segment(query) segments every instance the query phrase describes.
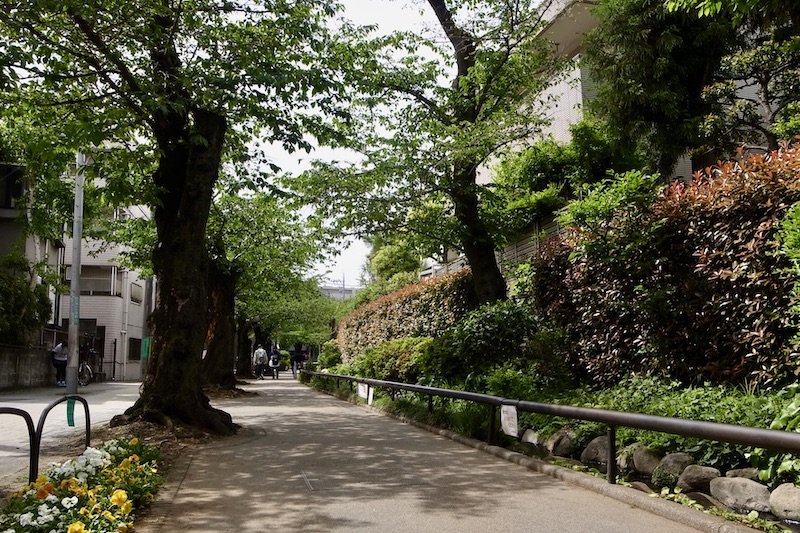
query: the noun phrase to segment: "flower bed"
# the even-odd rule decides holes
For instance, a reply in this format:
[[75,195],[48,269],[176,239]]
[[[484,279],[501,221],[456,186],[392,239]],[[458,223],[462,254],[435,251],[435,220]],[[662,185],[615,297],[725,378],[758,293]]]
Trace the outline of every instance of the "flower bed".
[[47,533],[125,533],[133,530],[134,512],[150,503],[160,482],[157,465],[160,455],[157,448],[145,445],[136,437],[129,440],[120,439],[107,441],[97,448],[89,447],[77,458],[53,467],[12,497],[0,516],[0,533],[42,532]]

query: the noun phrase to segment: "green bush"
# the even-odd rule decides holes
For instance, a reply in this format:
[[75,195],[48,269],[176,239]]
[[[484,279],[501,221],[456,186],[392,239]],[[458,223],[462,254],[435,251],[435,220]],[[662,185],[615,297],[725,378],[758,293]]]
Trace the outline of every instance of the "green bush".
[[341,363],[341,353],[340,353],[335,338],[324,343],[322,346],[317,362],[320,368],[324,369],[333,367]]
[[[772,487],[784,482],[800,483],[800,459],[797,455],[773,452],[763,449],[756,449],[750,455],[751,464],[759,470],[759,478],[763,481],[769,481]],[[770,425],[769,429],[794,432],[800,431],[800,384],[792,384],[778,392],[776,399],[780,409]]]
[[490,369],[485,378],[485,393],[493,395],[513,399],[517,399],[529,401],[539,401],[548,397],[555,387],[563,384],[562,380],[544,374],[534,365],[528,368],[523,369],[507,364]]
[[[541,401],[585,407],[621,411],[766,428],[774,418],[782,402],[773,396],[754,394],[735,388],[705,384],[699,387],[683,387],[679,382],[646,377],[632,377],[611,388],[599,391],[582,388],[565,391],[559,395]],[[622,447],[639,441],[649,448],[665,451],[683,451],[692,454],[700,463],[724,469],[746,465],[749,447],[623,427],[618,427],[617,432],[618,441]],[[605,432],[605,425],[537,415],[525,415],[524,422],[546,437],[567,425],[574,428],[581,443]]]
[[430,382],[465,383],[469,377],[471,390],[485,390],[484,377],[494,367],[503,366],[537,374],[541,379],[564,380],[568,374],[561,351],[563,347],[563,339],[560,332],[547,326],[531,312],[529,308],[517,301],[509,300],[485,305],[471,312],[460,322],[430,345],[421,362],[421,371]]
[[410,383],[416,383],[420,373],[420,361],[433,339],[426,337],[411,337],[389,340],[377,346],[366,349],[351,362],[351,367],[357,375],[369,378]]

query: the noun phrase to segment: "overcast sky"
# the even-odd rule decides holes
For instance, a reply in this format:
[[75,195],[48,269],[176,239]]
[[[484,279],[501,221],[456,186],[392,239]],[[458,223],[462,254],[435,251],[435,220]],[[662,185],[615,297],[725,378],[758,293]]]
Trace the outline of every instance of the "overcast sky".
[[[432,12],[424,0],[342,0],[345,10],[345,16],[356,23],[365,25],[378,24],[379,31],[387,33],[398,30],[407,30],[422,31],[427,27],[429,28],[434,20]],[[317,267],[315,273],[324,274],[333,283],[351,286],[358,285],[362,269],[370,247],[362,241],[356,241],[345,247],[340,255],[331,259]],[[329,157],[341,159],[341,154],[330,150],[319,150],[307,156],[305,160]],[[304,162],[296,157],[290,163],[284,162],[280,165],[290,172],[295,167],[298,171],[304,167]]]

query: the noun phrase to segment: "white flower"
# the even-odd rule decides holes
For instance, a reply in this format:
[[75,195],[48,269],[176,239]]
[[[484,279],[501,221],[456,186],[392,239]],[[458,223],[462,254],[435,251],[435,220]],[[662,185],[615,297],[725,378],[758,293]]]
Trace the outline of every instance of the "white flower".
[[78,499],[75,495],[71,497],[66,497],[61,500],[61,504],[65,509],[69,509],[73,507],[78,504]]
[[46,497],[45,501],[51,503],[58,501],[58,499],[55,495],[51,494],[50,494]]
[[25,526],[31,525],[33,522],[33,513],[29,512],[27,513],[21,514],[19,517],[19,521],[20,525]]

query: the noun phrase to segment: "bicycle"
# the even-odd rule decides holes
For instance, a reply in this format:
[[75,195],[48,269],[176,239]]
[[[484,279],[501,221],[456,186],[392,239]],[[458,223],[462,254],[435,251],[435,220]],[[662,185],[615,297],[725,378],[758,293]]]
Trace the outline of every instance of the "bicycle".
[[78,372],[78,383],[82,386],[87,386],[93,379],[93,371],[92,371],[88,361],[89,357],[81,357],[80,360]]

